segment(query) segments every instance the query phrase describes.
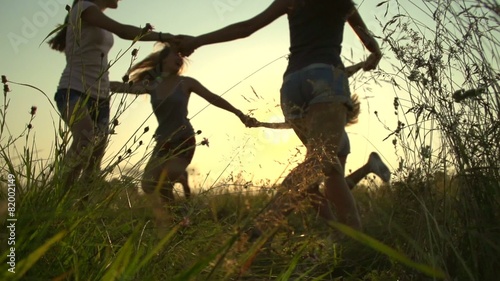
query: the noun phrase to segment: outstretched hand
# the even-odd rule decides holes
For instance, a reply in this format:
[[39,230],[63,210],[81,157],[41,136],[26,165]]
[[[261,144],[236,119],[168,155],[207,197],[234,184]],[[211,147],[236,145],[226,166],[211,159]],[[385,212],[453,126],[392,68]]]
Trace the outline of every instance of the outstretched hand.
[[250,116],[246,115],[240,115],[239,117],[242,122],[246,127],[250,128],[254,127],[258,127],[260,123],[258,120]]
[[197,43],[196,42],[196,37],[191,36],[187,35],[176,35],[174,40],[177,46],[180,53],[184,56],[189,56],[193,53],[195,49],[199,47]]

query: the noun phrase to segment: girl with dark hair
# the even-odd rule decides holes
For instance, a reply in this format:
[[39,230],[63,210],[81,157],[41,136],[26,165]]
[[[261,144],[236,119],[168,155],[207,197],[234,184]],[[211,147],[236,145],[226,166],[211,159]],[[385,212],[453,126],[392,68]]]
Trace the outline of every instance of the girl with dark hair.
[[[335,219],[329,207],[329,201],[334,205],[339,221],[357,229],[361,229],[361,224],[355,201],[344,178],[343,166],[338,156],[340,152],[344,151],[348,142],[345,134],[346,116],[353,106],[346,73],[340,56],[345,22],[349,23],[364,45],[371,52],[363,66],[364,71],[375,69],[382,56],[378,44],[370,33],[351,0],[274,0],[270,6],[258,15],[248,20],[233,24],[216,31],[195,37],[185,37],[180,40],[180,52],[188,56],[198,47],[210,44],[229,41],[249,36],[283,15],[288,17],[290,40],[290,54],[287,68],[284,74],[281,92],[281,105],[286,122],[290,124],[307,149],[305,161],[297,166],[284,180],[274,208],[267,216],[267,220],[281,220],[298,205],[296,200],[301,200],[310,195],[318,196],[318,212],[329,221]],[[325,185],[325,194],[318,194],[316,183],[324,179]]]
[[48,42],[51,48],[57,51],[64,52],[67,62],[60,79],[55,96],[55,100],[62,118],[71,130],[73,141],[67,152],[65,168],[67,169],[63,174],[63,180],[66,185],[72,184],[79,176],[83,169],[83,177],[90,180],[100,168],[100,162],[104,154],[107,139],[110,107],[109,101],[108,54],[113,44],[113,33],[126,40],[156,41],[168,41],[172,39],[172,35],[149,31],[150,27],[141,28],[119,23],[108,17],[103,13],[107,8],[114,9],[118,7],[118,0],[75,0],[65,20],[63,28]]
[[[367,162],[362,166],[350,174],[345,179],[349,188],[351,190],[364,178],[368,176],[368,174],[373,173],[377,175],[383,182],[387,183],[390,181],[391,173],[389,169],[376,152],[371,152]],[[352,109],[346,116],[346,126],[352,125],[357,123],[360,112],[361,103],[357,94],[351,95]],[[345,173],[345,168],[348,156],[350,153],[350,145],[348,136],[345,134],[346,144],[343,149],[338,151],[338,157]],[[292,125],[286,122],[276,123],[268,123],[260,122],[256,125],[260,127],[265,127],[273,129],[292,129]],[[363,68],[364,62],[361,62],[344,68],[347,77],[350,77]]]
[[[165,45],[161,50],[154,52],[140,62],[132,66],[128,74],[130,83],[116,82],[111,82],[111,91],[116,92],[142,94],[150,94],[154,114],[159,122],[155,133],[156,143],[151,156],[145,168],[142,181],[142,188],[146,194],[153,194],[153,200],[160,204],[171,202],[174,198],[173,185],[176,181],[183,185],[185,195],[189,197],[189,190],[186,169],[191,162],[196,146],[194,129],[188,117],[188,104],[191,93],[195,93],[213,105],[234,114],[248,127],[254,126],[258,121],[244,114],[221,97],[211,92],[195,79],[180,75],[184,61],[176,49]],[[159,193],[160,202],[156,201]]]

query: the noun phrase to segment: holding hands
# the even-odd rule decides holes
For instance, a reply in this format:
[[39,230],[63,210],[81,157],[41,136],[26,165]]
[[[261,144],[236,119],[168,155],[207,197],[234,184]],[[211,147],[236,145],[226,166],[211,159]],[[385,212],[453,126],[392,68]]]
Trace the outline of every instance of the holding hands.
[[176,44],[179,51],[182,55],[187,57],[189,56],[200,46],[197,41],[197,37],[186,35],[176,35],[173,40],[173,43]]
[[258,120],[250,116],[244,114],[240,111],[237,115],[240,119],[243,124],[247,127],[251,128],[254,127],[258,127],[260,123]]

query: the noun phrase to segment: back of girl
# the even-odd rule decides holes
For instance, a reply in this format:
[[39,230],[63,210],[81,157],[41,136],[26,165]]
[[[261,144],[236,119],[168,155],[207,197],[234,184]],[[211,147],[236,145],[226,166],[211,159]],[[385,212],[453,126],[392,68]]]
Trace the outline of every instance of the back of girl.
[[[134,65],[129,72],[129,78],[133,85],[117,82],[111,82],[111,88],[113,92],[136,93],[146,93],[151,95],[152,108],[158,122],[158,126],[155,133],[156,144],[144,171],[142,182],[142,189],[151,196],[155,210],[163,210],[163,204],[174,201],[174,195],[173,191],[174,183],[179,182],[183,187],[187,198],[190,194],[186,169],[191,162],[196,148],[195,133],[192,125],[188,117],[189,100],[191,93],[195,93],[213,105],[234,114],[247,126],[255,125],[258,121],[247,116],[219,96],[211,92],[195,79],[180,75],[184,62],[183,58],[175,48],[165,45],[160,51],[154,52],[140,62]],[[158,216],[164,216],[164,211],[157,211]]]
[[296,0],[287,11],[290,37],[290,55],[288,65],[284,75],[291,73],[313,63],[325,63],[331,65],[338,66],[343,65],[340,57],[344,28],[348,12],[354,8],[353,3],[349,0],[336,1],[324,0]]
[[[283,181],[282,193],[278,195],[277,202],[270,214],[280,218],[290,213],[292,208],[286,208],[281,202],[287,202],[286,196],[294,200],[303,200],[308,198],[304,191],[309,191],[323,176],[325,179],[325,194],[321,196],[316,210],[327,220],[334,220],[328,201],[335,206],[339,221],[357,229],[361,229],[361,223],[354,199],[343,176],[343,168],[337,155],[349,153],[346,149],[348,141],[345,130],[347,112],[353,110],[347,78],[340,56],[344,25],[346,20],[371,54],[365,61],[363,69],[370,70],[376,67],[381,57],[378,44],[369,32],[351,0],[275,0],[262,12],[251,18],[196,37],[185,37],[180,39],[180,48],[183,54],[189,55],[198,47],[247,37],[284,15],[288,16],[290,43],[290,59],[284,74],[281,92],[281,105],[286,122],[290,124],[307,149],[305,161],[292,170]],[[293,194],[287,190],[294,190]]]

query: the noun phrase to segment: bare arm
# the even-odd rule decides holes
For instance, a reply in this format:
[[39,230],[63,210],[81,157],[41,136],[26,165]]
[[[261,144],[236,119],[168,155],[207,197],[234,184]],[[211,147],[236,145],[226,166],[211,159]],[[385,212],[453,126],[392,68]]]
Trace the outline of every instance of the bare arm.
[[367,58],[363,67],[364,70],[370,70],[375,69],[379,62],[382,57],[382,53],[381,52],[378,44],[374,37],[370,33],[359,13],[357,10],[354,10],[348,18],[347,20],[348,22],[363,44],[372,54]]
[[380,52],[379,46],[377,42],[370,33],[359,13],[357,10],[354,10],[347,20],[350,25],[354,31],[368,50],[373,53],[378,52]]
[[257,125],[257,127],[263,127],[273,129],[291,129],[292,127],[289,123],[285,122],[273,123],[275,122],[259,122],[255,125]]
[[119,36],[120,38],[128,40],[134,40],[137,38],[141,41],[160,41],[164,42],[173,40],[174,36],[168,33],[164,34],[160,32],[148,32],[147,34],[143,34],[143,29],[138,27],[122,24],[110,18],[103,13],[95,6],[91,6],[86,9],[82,12],[81,17],[84,21],[92,25],[99,27]]
[[221,97],[211,92],[195,79],[186,77],[185,80],[187,80],[189,89],[190,91],[195,93],[206,100],[211,104],[234,114],[240,118],[245,115],[241,111],[237,109],[224,99]]
[[233,106],[227,101],[221,97],[213,93],[207,89],[200,83],[197,80],[190,78],[185,77],[186,81],[188,82],[188,86],[190,91],[195,93],[206,100],[213,105],[220,108],[230,112],[234,114],[248,127],[255,127],[258,122],[257,120],[244,114],[239,110]]
[[111,92],[120,93],[140,94],[144,94],[148,92],[146,87],[142,85],[138,84],[135,84],[131,85],[128,83],[121,82],[115,81],[111,81],[110,84],[110,88]]
[[249,36],[258,30],[266,26],[278,18],[286,13],[291,0],[275,0],[268,8],[256,16],[248,20],[233,24],[213,32],[198,36],[199,37],[191,37],[181,38],[180,43],[180,51],[185,55],[189,55],[197,48],[206,45],[223,42],[230,41],[237,39],[244,38]]

